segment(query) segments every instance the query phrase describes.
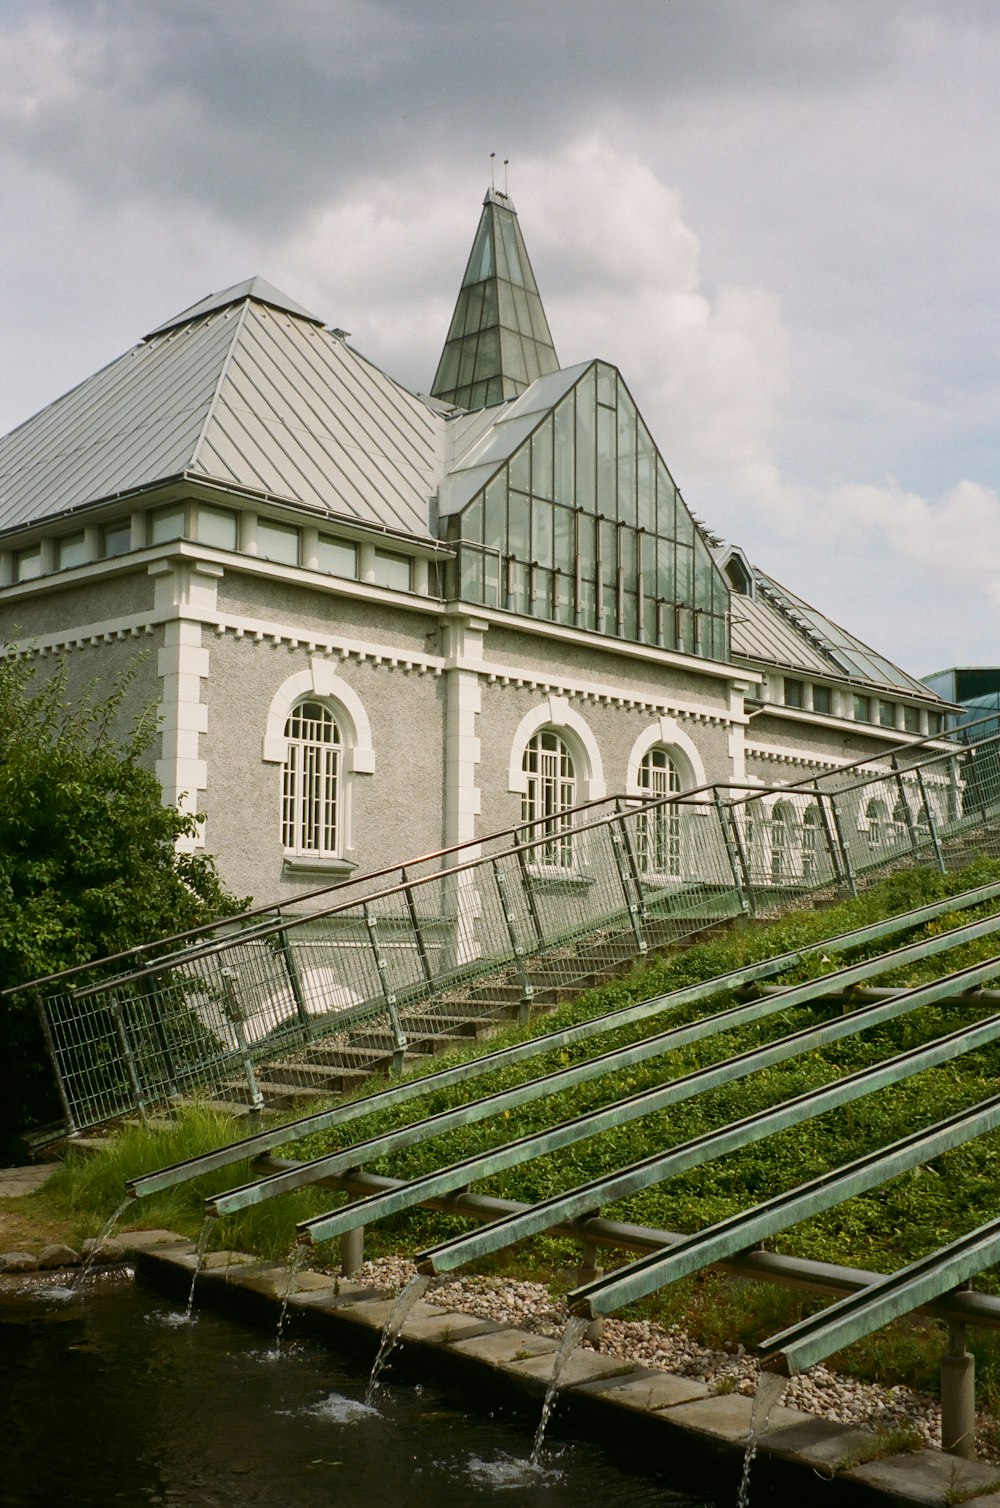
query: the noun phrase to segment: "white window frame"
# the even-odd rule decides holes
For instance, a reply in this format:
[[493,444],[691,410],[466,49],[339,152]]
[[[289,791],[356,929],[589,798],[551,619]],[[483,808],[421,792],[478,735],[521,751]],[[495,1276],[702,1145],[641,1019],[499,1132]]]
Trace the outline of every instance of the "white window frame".
[[[322,656],[312,656],[308,667],[285,680],[275,693],[268,710],[262,753],[264,762],[281,766],[278,794],[278,836],[286,861],[291,867],[354,868],[353,799],[356,778],[375,774],[375,760],[370,723],[362,701],[354,690],[338,676],[332,663]],[[285,768],[288,762],[289,738],[286,730],[295,706],[308,701],[318,702],[330,713],[338,731],[340,747],[338,771],[338,821],[337,854],[318,853],[312,848],[302,855],[284,844]]]
[[282,770],[282,845],[285,853],[294,858],[343,859],[343,744],[341,732],[330,706],[314,698],[300,700],[292,709],[285,726],[286,755]]
[[543,727],[533,734],[526,745],[522,758],[525,788],[522,794],[521,821],[529,827],[524,837],[531,844],[544,837],[545,843],[530,850],[529,865],[535,871],[564,873],[573,869],[575,860],[571,821],[567,823],[566,814],[578,804],[576,767],[571,747],[555,728]]

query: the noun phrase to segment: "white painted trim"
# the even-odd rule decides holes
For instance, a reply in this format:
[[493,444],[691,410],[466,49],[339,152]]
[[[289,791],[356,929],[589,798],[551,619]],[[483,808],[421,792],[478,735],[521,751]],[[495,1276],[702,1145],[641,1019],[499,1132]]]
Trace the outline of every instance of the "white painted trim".
[[305,697],[312,696],[335,703],[338,723],[343,726],[346,746],[344,760],[345,769],[354,774],[373,774],[375,769],[375,757],[369,719],[360,697],[336,672],[332,662],[319,656],[312,656],[309,667],[287,678],[275,692],[267,712],[262,757],[266,763],[284,763],[287,756],[287,742],[284,732],[288,717],[295,703]]
[[535,733],[546,727],[553,727],[563,736],[577,762],[578,802],[601,799],[607,792],[600,749],[592,731],[582,717],[570,707],[565,697],[549,696],[546,701],[526,714],[520,721],[513,737],[508,777],[508,791],[524,795],[528,788],[528,777],[523,768],[524,755],[528,743]]
[[622,709],[684,717],[707,724],[729,725],[747,720],[728,709],[687,702],[603,683],[551,676],[528,670],[486,662],[479,667],[487,683],[533,690],[545,694],[576,698],[596,704],[612,705]]
[[[610,653],[652,662],[661,667],[672,667],[726,681],[759,684],[765,679],[762,674],[745,667],[684,655],[654,646],[555,624],[548,621],[512,614],[477,604],[474,609],[476,615],[497,627],[582,646],[594,652]],[[449,604],[449,611],[468,612],[469,604]]]
[[626,796],[640,796],[644,794],[639,781],[639,771],[642,760],[653,747],[663,747],[677,766],[682,790],[700,787],[708,782],[699,750],[689,735],[680,728],[674,718],[664,716],[644,730],[634,742],[627,764],[625,791]]
[[445,658],[374,641],[359,640],[317,632],[294,630],[273,621],[223,614],[216,615],[211,625],[219,637],[230,632],[238,639],[244,638],[286,646],[292,649],[305,648],[311,652],[321,652],[339,656],[343,661],[352,658],[395,669],[440,675],[446,663]]

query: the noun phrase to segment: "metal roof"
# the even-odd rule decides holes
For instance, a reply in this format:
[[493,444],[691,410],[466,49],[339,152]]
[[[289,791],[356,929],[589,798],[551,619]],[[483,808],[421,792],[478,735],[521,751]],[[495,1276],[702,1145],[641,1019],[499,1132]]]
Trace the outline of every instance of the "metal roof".
[[755,596],[751,598],[733,593],[731,601],[731,654],[757,662],[782,666],[829,679],[856,682],[878,689],[918,696],[926,700],[940,700],[935,692],[754,566]]
[[147,339],[213,311],[250,298],[273,307],[299,316],[319,325],[325,323],[260,276],[256,276],[219,292],[205,297],[158,326],[145,337]]
[[235,301],[218,294],[182,325],[173,321],[0,440],[0,530],[13,529],[186,473],[367,523],[428,537],[429,500],[437,481],[439,438],[446,421],[309,316],[248,292]]

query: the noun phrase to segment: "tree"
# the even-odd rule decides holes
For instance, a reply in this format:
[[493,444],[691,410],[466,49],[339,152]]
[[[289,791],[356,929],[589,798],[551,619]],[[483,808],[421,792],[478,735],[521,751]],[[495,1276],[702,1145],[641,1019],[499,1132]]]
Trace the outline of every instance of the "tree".
[[[143,763],[156,734],[155,718],[148,710],[129,723],[123,708],[138,662],[100,699],[94,691],[71,699],[64,663],[41,681],[32,665],[9,652],[0,659],[0,990],[231,914],[248,905],[226,893],[212,858],[203,851],[184,852],[177,844],[197,833],[197,818],[163,803],[157,779]],[[0,1132],[57,1114],[58,1109],[33,1004],[22,995],[0,1000]]]

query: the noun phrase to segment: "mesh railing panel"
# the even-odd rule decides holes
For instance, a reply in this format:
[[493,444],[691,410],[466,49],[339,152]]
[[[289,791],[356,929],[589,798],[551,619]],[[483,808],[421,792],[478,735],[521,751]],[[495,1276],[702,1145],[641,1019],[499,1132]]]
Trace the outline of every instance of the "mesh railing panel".
[[689,937],[742,914],[769,916],[821,893],[847,893],[898,867],[922,862],[955,869],[978,853],[1000,853],[1000,738],[890,770],[831,772],[807,785],[739,790],[723,787],[645,805],[595,805],[483,841],[481,853],[416,861],[388,885],[384,876],[348,887],[350,896],[308,916],[255,917],[134,973],[47,996],[44,1006],[50,1046],[71,1121],[81,1127],[197,1090],[256,1103],[261,1099],[257,1078],[320,1091],[402,1049],[406,1039],[447,1033],[450,1023],[491,1005],[516,1007],[539,995],[551,999],[652,947]]

